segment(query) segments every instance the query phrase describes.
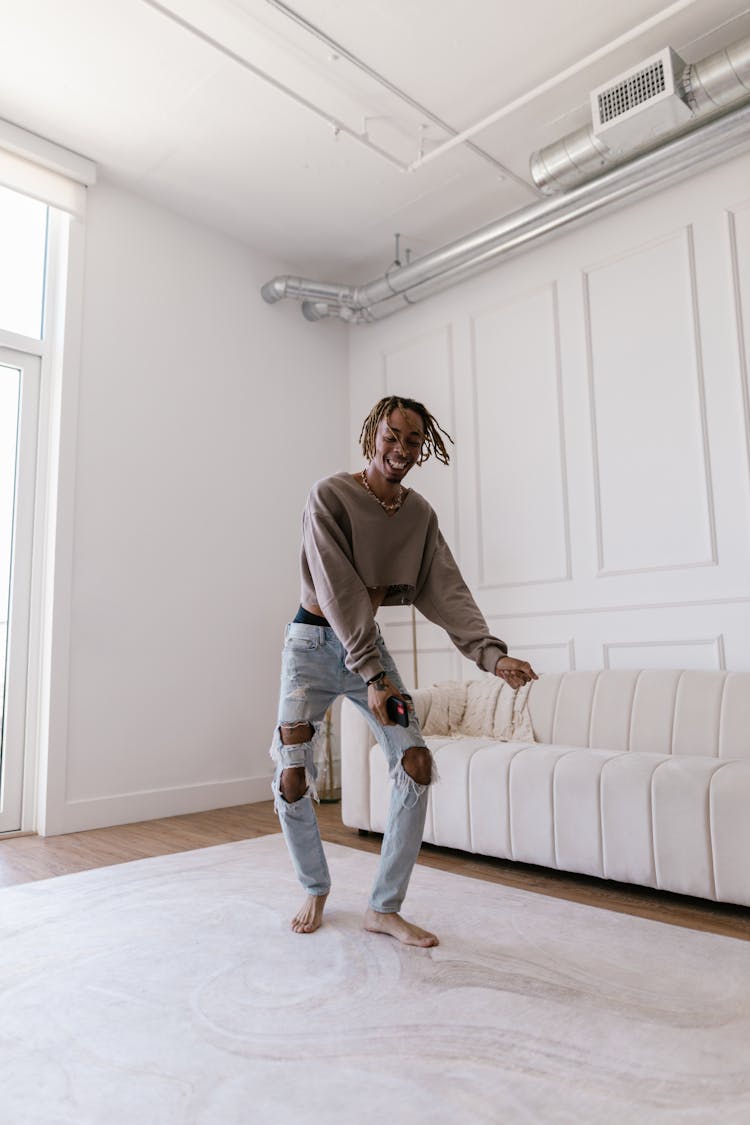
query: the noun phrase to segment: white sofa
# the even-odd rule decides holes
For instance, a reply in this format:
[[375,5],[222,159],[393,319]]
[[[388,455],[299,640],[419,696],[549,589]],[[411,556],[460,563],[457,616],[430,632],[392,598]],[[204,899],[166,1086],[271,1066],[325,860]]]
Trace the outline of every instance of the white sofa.
[[[424,840],[432,844],[720,901],[750,905],[750,673],[648,670],[545,674],[529,688],[527,705],[535,740],[500,741],[490,735],[434,735],[425,738],[435,755],[440,781],[431,789]],[[390,785],[384,759],[367,723],[350,703],[342,708],[342,819],[346,826],[383,833]],[[413,692],[417,714],[423,724],[430,709],[432,688]]]

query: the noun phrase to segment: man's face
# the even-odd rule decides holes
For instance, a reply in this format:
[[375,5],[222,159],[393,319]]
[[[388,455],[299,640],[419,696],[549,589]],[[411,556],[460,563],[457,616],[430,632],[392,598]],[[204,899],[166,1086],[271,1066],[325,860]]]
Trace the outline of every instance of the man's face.
[[410,410],[394,409],[387,418],[381,419],[377,429],[375,441],[375,455],[372,462],[373,466],[391,483],[400,483],[408,472],[419,459],[424,439],[424,430],[422,420],[418,414]]

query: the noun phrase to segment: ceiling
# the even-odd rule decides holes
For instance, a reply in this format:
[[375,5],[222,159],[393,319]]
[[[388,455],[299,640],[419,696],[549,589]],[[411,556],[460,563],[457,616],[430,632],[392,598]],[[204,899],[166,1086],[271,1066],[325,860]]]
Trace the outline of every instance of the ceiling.
[[[690,63],[750,33],[750,8],[736,0],[628,0],[628,4],[603,4],[598,0],[259,0],[3,0],[1,15],[0,117],[96,161],[99,175],[207,224],[285,262],[291,272],[332,281],[364,282],[392,264],[398,231],[401,261],[418,256],[539,198],[528,171],[530,153],[589,120],[588,94],[668,44]],[[493,120],[464,143],[440,151],[442,144],[491,116]]]

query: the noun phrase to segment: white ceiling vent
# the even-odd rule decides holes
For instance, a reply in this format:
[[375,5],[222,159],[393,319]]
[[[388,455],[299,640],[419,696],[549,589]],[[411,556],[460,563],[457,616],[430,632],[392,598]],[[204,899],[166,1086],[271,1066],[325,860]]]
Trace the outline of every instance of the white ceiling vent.
[[590,96],[594,134],[612,151],[631,149],[635,145],[641,146],[669,132],[691,120],[693,114],[681,95],[680,79],[686,65],[672,48],[668,47],[592,92]]

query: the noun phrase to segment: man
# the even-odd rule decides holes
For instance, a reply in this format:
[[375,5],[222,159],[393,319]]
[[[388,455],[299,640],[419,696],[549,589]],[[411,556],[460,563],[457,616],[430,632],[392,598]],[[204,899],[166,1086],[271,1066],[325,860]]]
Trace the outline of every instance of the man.
[[[516,689],[537,676],[527,662],[508,657],[505,643],[488,634],[487,626],[439,530],[436,515],[425,499],[401,483],[411,469],[434,455],[446,466],[450,458],[442,437],[452,440],[420,402],[392,395],[379,401],[365,420],[360,437],[367,468],[356,474],[340,473],[318,482],[310,492],[303,518],[301,609],[286,629],[278,723],[271,753],[277,765],[273,786],[277,809],[291,858],[307,896],[291,925],[296,933],[311,933],[320,926],[331,883],[312,802],[315,792],[314,744],[327,708],[338,695],[347,695],[367,716],[388,759],[393,786],[378,873],[363,924],[367,930],[390,935],[403,943],[425,947],[439,944],[435,935],[403,919],[399,912],[421,843],[427,804],[427,787],[435,779],[431,755],[423,740],[411,702],[374,619],[382,604],[414,604],[429,620],[443,627],[460,652]],[[395,723],[386,710],[391,696],[406,704],[407,727]]]

